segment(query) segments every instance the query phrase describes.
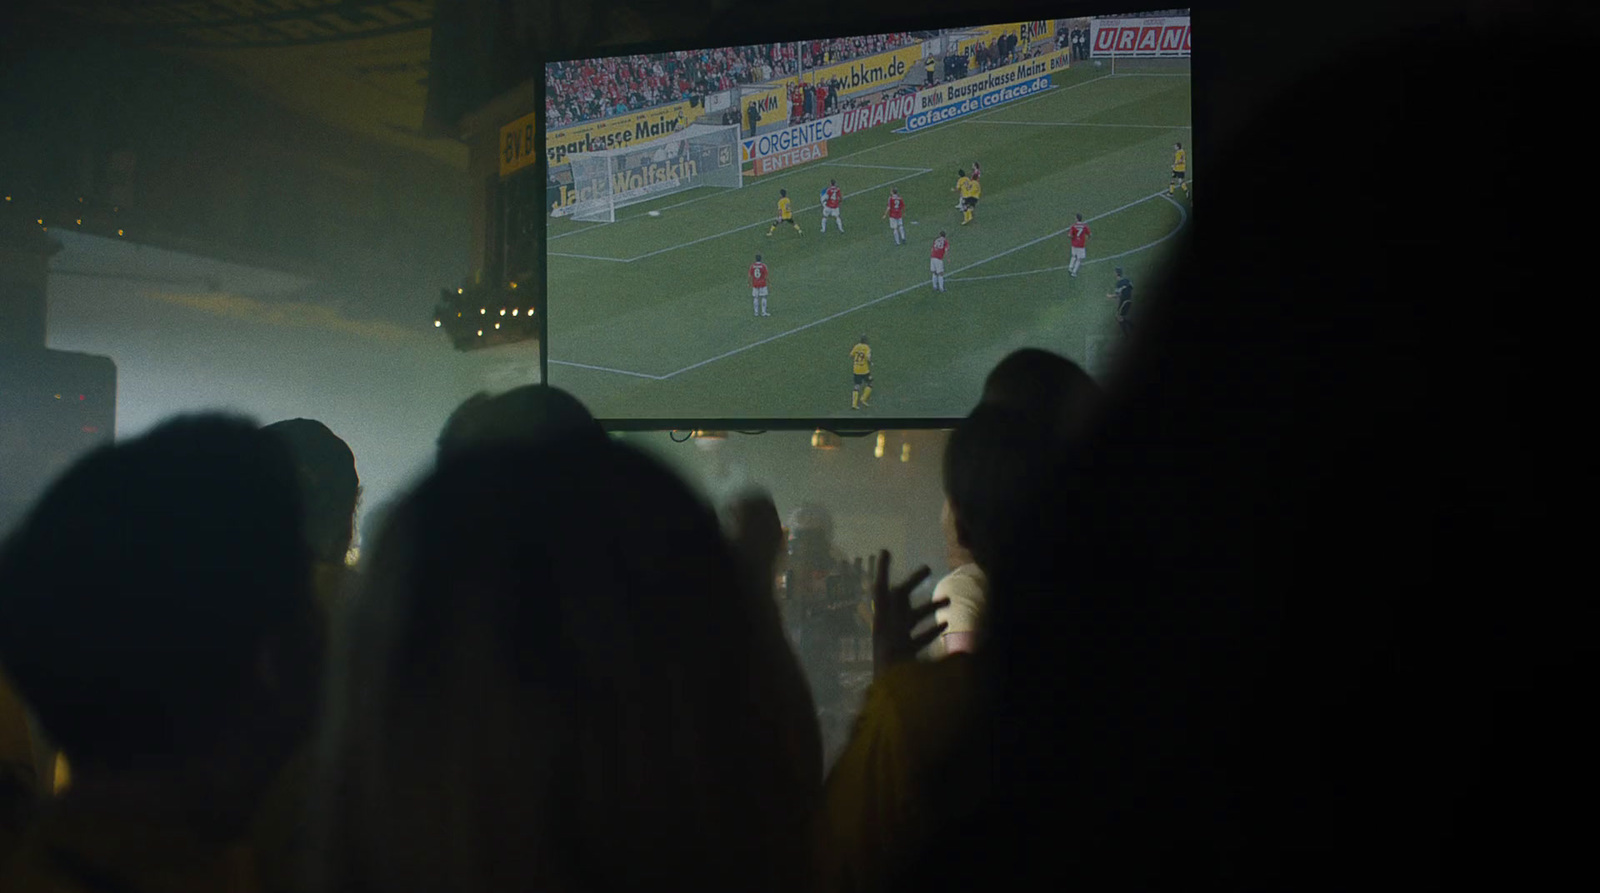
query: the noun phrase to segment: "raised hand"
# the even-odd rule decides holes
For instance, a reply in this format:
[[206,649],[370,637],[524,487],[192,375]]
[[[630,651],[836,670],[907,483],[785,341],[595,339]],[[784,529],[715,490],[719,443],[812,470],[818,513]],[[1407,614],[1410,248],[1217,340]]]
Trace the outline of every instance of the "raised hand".
[[948,624],[940,623],[919,635],[913,635],[913,630],[926,617],[949,604],[947,598],[914,609],[909,596],[932,573],[927,566],[920,567],[904,580],[891,588],[889,581],[890,554],[885,549],[878,556],[873,593],[874,611],[872,635],[873,643],[874,675],[880,675],[894,664],[915,659],[916,654],[937,638]]

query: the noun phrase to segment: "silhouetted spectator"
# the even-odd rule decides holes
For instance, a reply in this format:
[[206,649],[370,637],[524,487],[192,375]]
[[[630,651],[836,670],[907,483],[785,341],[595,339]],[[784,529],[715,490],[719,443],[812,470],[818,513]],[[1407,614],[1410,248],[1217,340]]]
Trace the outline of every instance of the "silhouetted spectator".
[[581,437],[590,442],[604,441],[607,435],[585,406],[567,392],[541,384],[520,386],[493,397],[483,392],[466,399],[452,414],[437,440],[441,461],[464,450],[508,443],[529,443],[569,436]]
[[198,415],[168,422],[142,437],[90,453],[52,486],[0,552],[0,662],[39,720],[42,730],[72,763],[72,784],[31,833],[0,881],[3,890],[238,889],[256,872],[245,834],[264,792],[310,725],[321,644],[295,466],[286,449],[247,420]]
[[305,514],[305,532],[316,566],[317,593],[327,607],[340,591],[347,557],[354,537],[354,519],[361,492],[354,454],[348,445],[321,422],[303,418],[277,422],[262,429],[285,443],[296,462]]
[[386,891],[693,888],[728,891],[809,889],[807,825],[820,792],[821,750],[812,703],[770,597],[746,590],[713,514],[683,483],[651,459],[620,443],[569,436],[540,446],[491,447],[443,464],[397,507],[378,543],[353,616],[348,657],[337,676],[328,714],[323,889]]
[[[1587,600],[1571,598],[1588,531],[1562,520],[1588,511],[1595,497],[1586,417],[1570,412],[1584,385],[1582,335],[1503,316],[1492,282],[1516,280],[1527,256],[1564,256],[1588,238],[1586,229],[1517,231],[1467,262],[1448,232],[1482,206],[1511,219],[1538,214],[1562,177],[1547,162],[1548,146],[1581,140],[1582,122],[1562,117],[1563,98],[1540,85],[1582,79],[1582,56],[1532,39],[1541,16],[1522,8],[1506,18],[1503,35],[1522,48],[1481,91],[1461,92],[1450,60],[1486,57],[1490,37],[1449,23],[1350,52],[1264,110],[1216,170],[1230,242],[1251,250],[1219,253],[1195,241],[1166,278],[1181,300],[1155,301],[1133,352],[1108,391],[1105,412],[1066,473],[1062,496],[1016,567],[990,569],[996,589],[1026,596],[994,601],[991,717],[944,766],[957,773],[982,759],[995,773],[992,799],[966,821],[947,824],[892,890],[967,889],[992,883],[995,865],[1045,884],[1148,889],[1546,889],[1581,871],[1584,832],[1567,807],[1586,798],[1595,739],[1579,712],[1588,644]],[[1342,204],[1386,225],[1366,247],[1373,266],[1329,264],[1328,248],[1345,228],[1336,215],[1300,214],[1271,185],[1293,175],[1295,148],[1346,122],[1382,140],[1324,186]],[[1465,118],[1550,121],[1555,131],[1532,143],[1509,129],[1484,136],[1471,153],[1439,155],[1438,146]],[[1466,181],[1485,156],[1498,160],[1470,192],[1416,203],[1415,183]],[[952,839],[982,856],[957,862],[941,857]],[[1380,73],[1368,67],[1404,51],[1401,67]]]
[[[962,818],[986,797],[988,768],[976,757],[970,765],[948,765],[961,750],[980,710],[978,666],[964,648],[933,662],[904,662],[880,672],[868,693],[851,739],[832,769],[826,786],[825,817],[818,845],[824,888],[833,891],[873,891],[896,877],[933,842],[943,824]],[[1054,417],[987,403],[979,405],[950,436],[945,455],[945,488],[956,524],[958,541],[980,568],[1014,563],[1019,542],[1033,542],[1031,532],[1054,493],[1062,445]],[[909,593],[918,576],[889,591],[886,575],[880,573],[874,631],[875,646],[890,653],[920,646],[941,632],[940,621],[924,633],[913,633],[930,610],[949,615],[939,593],[922,609],[909,609]],[[993,597],[1002,600],[1011,594],[996,586]]]
[[1080,436],[1102,399],[1101,387],[1080,366],[1061,356],[1038,348],[1024,348],[1009,354],[986,376],[981,402],[1005,406],[1021,412],[1055,417],[1060,423],[1059,434],[1065,438]]
[[48,789],[37,765],[34,739],[24,703],[0,672],[0,867],[7,861],[29,827]]

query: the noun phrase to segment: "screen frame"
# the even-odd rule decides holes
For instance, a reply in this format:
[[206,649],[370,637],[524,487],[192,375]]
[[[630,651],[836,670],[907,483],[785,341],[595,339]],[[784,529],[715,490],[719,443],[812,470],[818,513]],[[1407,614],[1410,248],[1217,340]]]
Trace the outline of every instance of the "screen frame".
[[[925,14],[876,16],[853,20],[834,18],[807,34],[797,34],[790,23],[771,24],[721,20],[712,24],[700,38],[678,38],[609,44],[555,43],[537,63],[537,75],[533,80],[539,149],[531,174],[548,183],[550,169],[543,136],[547,133],[545,72],[548,64],[623,56],[872,35],[880,33],[972,27],[974,20],[996,23],[1052,18],[1136,17],[1149,14],[1128,9],[1132,5],[1066,0],[1058,2],[963,3],[960,11],[942,10]],[[883,430],[952,430],[965,419],[966,415],[903,417],[783,417],[761,418],[709,417],[595,417],[606,430],[620,432],[663,431],[724,431],[751,434],[773,431],[825,431],[841,436],[861,436]],[[561,390],[561,383],[549,380],[550,315],[553,303],[549,283],[549,214],[539,214],[541,234],[544,240],[540,357],[541,382]],[[1191,143],[1200,141],[1208,129],[1202,123],[1203,96],[1200,54],[1190,49],[1191,94],[1190,107]],[[1187,6],[1190,19],[1195,18],[1196,5]],[[583,395],[568,391],[581,401]]]

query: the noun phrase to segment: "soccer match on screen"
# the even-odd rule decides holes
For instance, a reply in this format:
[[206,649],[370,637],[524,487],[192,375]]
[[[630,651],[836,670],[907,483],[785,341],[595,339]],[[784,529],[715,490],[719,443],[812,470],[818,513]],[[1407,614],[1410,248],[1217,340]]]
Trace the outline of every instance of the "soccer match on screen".
[[1018,347],[1048,347],[1100,374],[1138,324],[1139,310],[1192,219],[1190,15],[1181,11],[1024,22],[558,62],[546,67],[548,381],[578,395],[601,417],[613,419],[950,418],[965,414],[997,361]]

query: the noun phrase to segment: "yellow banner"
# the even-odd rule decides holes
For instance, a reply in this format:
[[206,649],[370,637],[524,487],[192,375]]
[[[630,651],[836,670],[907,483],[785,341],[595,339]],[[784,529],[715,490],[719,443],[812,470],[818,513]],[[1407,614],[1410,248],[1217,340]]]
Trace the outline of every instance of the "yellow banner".
[[[551,165],[563,164],[570,155],[599,150],[619,148],[650,141],[686,128],[701,116],[703,109],[685,101],[552,131],[546,135],[544,150]],[[501,153],[500,170],[503,177],[535,162],[537,142],[536,115],[528,115],[502,127],[500,138]]]
[[916,111],[926,111],[950,103],[1013,85],[1034,77],[1051,74],[1070,68],[1071,50],[1059,50],[966,78],[948,82],[932,88],[919,91],[916,95]]
[[537,157],[537,113],[531,113],[502,127],[500,131],[500,176],[505,177],[533,163]]
[[986,26],[978,29],[979,35],[958,43],[958,52],[967,53],[978,43],[990,44],[1001,35],[1014,35],[1019,38],[1018,48],[1024,50],[1033,42],[1046,41],[1052,42],[1056,36],[1056,20],[1041,20],[1037,21]]
[[840,81],[840,96],[847,96],[895,87],[921,63],[923,44],[919,43],[869,57],[804,72],[805,79],[812,84],[828,84],[834,80]]
[[746,95],[741,98],[741,125],[747,129],[750,125],[749,108],[754,104],[757,110],[756,127],[763,127],[774,124],[787,124],[791,110],[789,92],[796,79],[790,78],[766,91]]

